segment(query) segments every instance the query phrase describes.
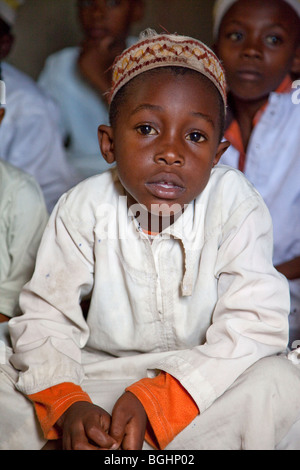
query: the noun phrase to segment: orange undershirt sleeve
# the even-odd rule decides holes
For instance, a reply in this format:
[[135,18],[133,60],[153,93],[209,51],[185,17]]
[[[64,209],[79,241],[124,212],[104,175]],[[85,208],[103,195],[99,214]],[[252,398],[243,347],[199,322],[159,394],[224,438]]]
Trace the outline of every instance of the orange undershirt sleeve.
[[139,381],[128,387],[126,390],[134,394],[141,402],[148,416],[148,425],[145,437],[146,441],[155,448],[160,449],[164,449],[174,438],[178,434],[193,421],[194,418],[199,414],[199,410],[193,399],[180,383],[174,377],[162,371],[159,375],[154,378],[146,378]]
[[28,397],[34,404],[35,410],[45,438],[51,440],[61,438],[58,430],[55,426],[55,424],[62,414],[74,403],[79,401],[92,402],[88,394],[83,391],[80,386],[70,383],[62,383],[49,388],[34,394],[29,395]]

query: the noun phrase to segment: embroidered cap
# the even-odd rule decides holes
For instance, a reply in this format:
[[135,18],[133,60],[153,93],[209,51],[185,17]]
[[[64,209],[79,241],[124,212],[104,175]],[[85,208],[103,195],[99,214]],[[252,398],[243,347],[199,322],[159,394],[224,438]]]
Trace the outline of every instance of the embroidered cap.
[[[223,18],[231,6],[239,0],[217,0],[215,3],[213,13],[213,33],[214,39],[217,39],[218,34],[221,23]],[[300,0],[283,0],[283,1],[291,6],[295,11],[300,18]]]
[[160,67],[173,66],[179,66],[188,68],[196,71],[202,74],[211,80],[220,93],[224,103],[225,112],[227,103],[226,90],[225,72],[219,60],[212,50],[200,41],[189,37],[165,33],[160,35],[153,30],[148,29],[140,35],[139,41],[124,51],[115,61],[113,66],[112,81],[112,87],[110,92],[109,101],[111,103],[117,93],[125,84],[138,75],[146,71]]
[[15,22],[16,16],[16,12],[17,8],[23,4],[25,0],[0,0],[0,18],[2,18],[9,26],[13,26]]

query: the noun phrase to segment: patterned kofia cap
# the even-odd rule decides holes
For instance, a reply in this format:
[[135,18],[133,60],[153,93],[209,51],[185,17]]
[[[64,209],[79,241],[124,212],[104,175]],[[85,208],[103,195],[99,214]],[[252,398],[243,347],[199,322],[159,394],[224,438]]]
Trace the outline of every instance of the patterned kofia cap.
[[112,81],[112,86],[109,97],[110,104],[118,91],[133,78],[142,73],[149,70],[161,67],[172,66],[178,66],[192,69],[204,75],[211,80],[221,94],[224,104],[225,112],[227,103],[226,92],[226,85],[224,69],[216,55],[204,44],[200,41],[189,37],[165,33],[160,35],[150,28],[140,34],[139,41],[124,51],[115,61],[113,66]]

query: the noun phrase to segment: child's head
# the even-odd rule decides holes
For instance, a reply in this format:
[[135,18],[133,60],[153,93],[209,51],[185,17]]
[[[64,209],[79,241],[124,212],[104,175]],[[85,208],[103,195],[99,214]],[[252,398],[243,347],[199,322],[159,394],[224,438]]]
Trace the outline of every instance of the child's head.
[[78,5],[79,17],[82,28],[86,38],[91,39],[100,40],[109,36],[124,40],[127,36],[132,23],[138,21],[142,18],[144,11],[144,0],[78,0]]
[[0,61],[7,57],[11,49],[14,39],[11,31],[16,19],[16,11],[19,6],[23,3],[23,0],[0,0]]
[[259,100],[269,96],[270,92],[275,91],[287,75],[298,70],[300,59],[300,0],[220,0],[215,4],[214,27],[214,32],[216,44],[216,51],[225,68],[228,86],[232,94],[241,100]]
[[109,163],[116,162],[120,179],[127,193],[130,205],[136,202],[145,206],[150,213],[154,207],[175,206],[182,208],[201,193],[209,180],[211,169],[215,165],[228,144],[222,141],[226,102],[226,88],[223,70],[215,54],[202,43],[191,38],[165,34],[159,35],[151,33],[126,51],[116,60],[113,71],[113,84],[110,97],[110,107],[111,127],[99,126],[99,137],[102,154]]

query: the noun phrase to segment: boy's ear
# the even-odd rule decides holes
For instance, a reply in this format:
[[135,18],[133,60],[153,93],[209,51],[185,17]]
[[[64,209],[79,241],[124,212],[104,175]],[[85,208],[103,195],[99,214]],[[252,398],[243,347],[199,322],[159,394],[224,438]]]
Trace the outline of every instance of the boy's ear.
[[107,163],[111,164],[115,161],[114,152],[113,130],[112,127],[105,125],[100,125],[98,128],[98,137],[100,149],[103,156]]
[[216,155],[213,162],[213,166],[217,165],[220,159],[223,154],[228,148],[230,146],[230,142],[226,141],[223,141],[219,144]]
[[300,75],[300,44],[296,50],[296,51],[293,62],[291,70],[292,74],[295,74],[296,77],[299,77]]
[[133,0],[132,2],[131,21],[132,23],[140,21],[144,16],[145,12],[145,1],[143,0]]

